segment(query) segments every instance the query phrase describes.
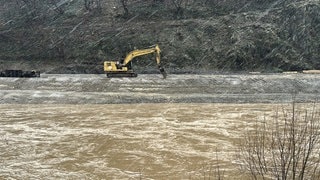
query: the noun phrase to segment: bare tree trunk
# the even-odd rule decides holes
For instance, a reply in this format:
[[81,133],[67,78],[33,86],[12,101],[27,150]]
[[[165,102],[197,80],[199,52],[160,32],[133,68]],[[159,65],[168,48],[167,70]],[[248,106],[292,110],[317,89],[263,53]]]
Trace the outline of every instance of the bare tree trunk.
[[128,17],[129,13],[128,6],[128,0],[120,0],[122,6],[124,11],[124,16],[127,17]]
[[99,15],[102,11],[102,9],[101,0],[84,0],[84,6],[87,11],[97,13],[99,13]]

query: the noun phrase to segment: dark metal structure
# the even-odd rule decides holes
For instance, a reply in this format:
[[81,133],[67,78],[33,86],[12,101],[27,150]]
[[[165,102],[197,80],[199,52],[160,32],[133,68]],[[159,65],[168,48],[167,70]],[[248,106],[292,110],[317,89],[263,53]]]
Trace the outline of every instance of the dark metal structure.
[[30,71],[16,70],[7,70],[3,71],[0,71],[0,77],[10,77],[27,78],[36,77],[40,77],[40,71],[36,71],[34,70]]

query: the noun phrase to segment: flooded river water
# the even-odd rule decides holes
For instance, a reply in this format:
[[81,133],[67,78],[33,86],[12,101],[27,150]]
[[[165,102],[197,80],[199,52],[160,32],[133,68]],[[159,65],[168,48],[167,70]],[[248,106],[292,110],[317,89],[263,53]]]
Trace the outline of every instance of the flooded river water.
[[223,75],[169,75],[167,79],[162,79],[157,75],[140,75],[136,78],[109,79],[102,75],[60,75],[42,74],[40,78],[0,78],[0,179],[188,179],[214,179],[219,169],[221,176],[225,179],[248,179],[245,175],[238,170],[239,165],[236,157],[239,143],[246,129],[253,127],[258,118],[272,118],[275,109],[279,106],[288,105],[294,98],[297,103],[308,103],[320,98],[320,76],[310,74],[273,74],[249,75],[245,74]]
[[61,105],[57,104],[47,105],[42,104],[36,105],[0,105],[0,146],[1,150],[0,161],[0,179],[150,179],[196,179],[213,178],[217,173],[218,166],[225,179],[245,179],[245,175],[239,172],[236,156],[238,144],[245,130],[252,127],[257,119],[265,117],[270,118],[274,113],[275,108],[284,105],[276,104],[191,104],[163,104],[117,104],[95,105],[84,104],[80,105]]

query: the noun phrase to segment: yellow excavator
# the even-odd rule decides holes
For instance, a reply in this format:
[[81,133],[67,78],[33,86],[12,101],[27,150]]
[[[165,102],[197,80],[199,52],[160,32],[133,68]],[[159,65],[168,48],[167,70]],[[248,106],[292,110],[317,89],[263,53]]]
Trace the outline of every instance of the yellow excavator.
[[138,50],[134,50],[127,54],[127,55],[123,60],[119,61],[105,61],[104,64],[104,70],[108,78],[109,77],[137,77],[137,74],[133,71],[132,66],[132,60],[136,57],[154,53],[155,55],[156,62],[161,74],[162,74],[164,79],[165,79],[167,75],[164,69],[161,64],[160,59],[160,49],[158,45],[156,45],[150,48]]

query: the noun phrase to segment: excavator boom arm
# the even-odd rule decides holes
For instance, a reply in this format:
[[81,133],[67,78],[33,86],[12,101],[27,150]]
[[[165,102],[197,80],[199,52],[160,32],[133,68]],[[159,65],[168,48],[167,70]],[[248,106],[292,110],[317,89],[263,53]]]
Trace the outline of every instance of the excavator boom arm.
[[128,54],[125,58],[122,64],[124,66],[125,66],[129,63],[136,57],[145,55],[153,53],[156,53],[156,60],[158,65],[160,65],[160,52],[161,52],[159,47],[157,44],[156,46],[148,49],[138,50],[134,50],[129,53]]

